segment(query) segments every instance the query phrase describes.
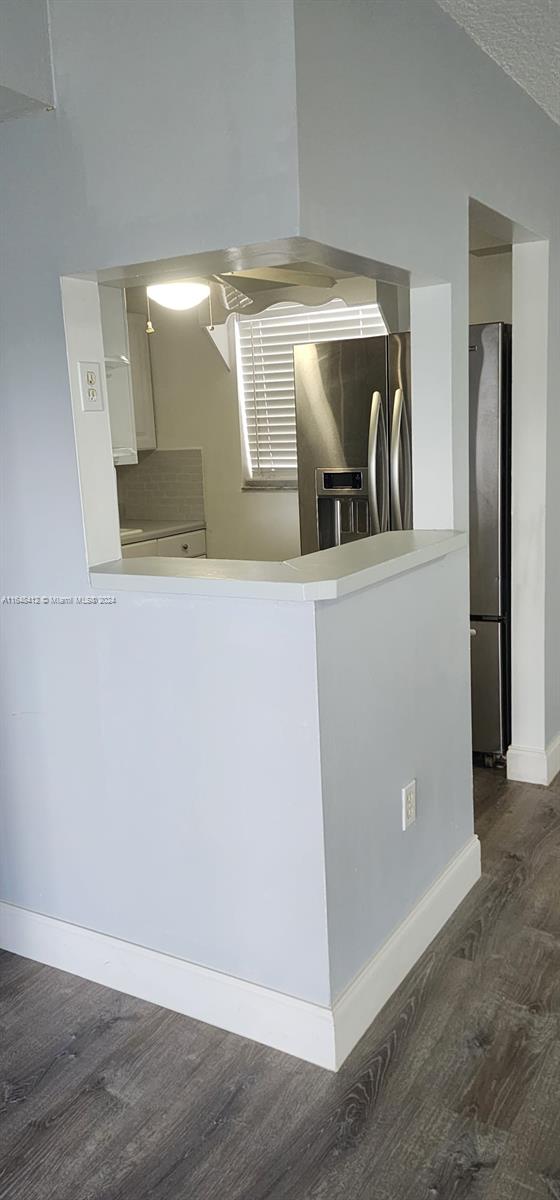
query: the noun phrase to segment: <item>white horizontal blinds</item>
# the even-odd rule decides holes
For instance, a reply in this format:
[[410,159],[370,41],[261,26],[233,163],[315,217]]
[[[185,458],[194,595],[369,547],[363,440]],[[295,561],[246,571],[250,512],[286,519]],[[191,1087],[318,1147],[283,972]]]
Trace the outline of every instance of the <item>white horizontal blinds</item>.
[[240,397],[244,422],[249,477],[255,480],[288,481],[297,479],[297,463],[293,347],[296,343],[327,341],[385,334],[386,328],[377,304],[347,307],[342,300],[334,300],[319,308],[314,309],[299,305],[278,304],[258,318],[239,316],[237,325],[238,365]]

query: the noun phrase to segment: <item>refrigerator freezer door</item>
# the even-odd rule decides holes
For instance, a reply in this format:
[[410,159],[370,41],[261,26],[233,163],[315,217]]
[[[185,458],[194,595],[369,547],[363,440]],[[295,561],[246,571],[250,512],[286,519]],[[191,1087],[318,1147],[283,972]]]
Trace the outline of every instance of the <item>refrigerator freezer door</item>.
[[413,525],[412,496],[412,459],[410,373],[410,334],[392,334],[388,338],[388,389],[390,480],[390,525],[393,530],[411,529]]
[[[385,418],[387,402],[387,339],[382,336],[294,346],[299,498],[301,545],[302,555],[319,550],[316,489],[316,471],[332,468],[364,468],[372,441],[370,430],[373,392],[379,391]],[[383,486],[383,472],[379,440],[379,487]],[[384,497],[378,492],[379,512],[383,509]]]
[[471,618],[471,679],[473,751],[484,754],[505,754],[508,748],[507,687],[506,683],[507,661],[506,627],[502,621],[476,621]]
[[507,464],[507,440],[504,425],[505,409],[502,347],[503,325],[471,325],[469,333],[469,449],[470,471],[470,610],[474,615],[495,617],[505,615],[506,591],[504,552],[506,536],[504,504]]

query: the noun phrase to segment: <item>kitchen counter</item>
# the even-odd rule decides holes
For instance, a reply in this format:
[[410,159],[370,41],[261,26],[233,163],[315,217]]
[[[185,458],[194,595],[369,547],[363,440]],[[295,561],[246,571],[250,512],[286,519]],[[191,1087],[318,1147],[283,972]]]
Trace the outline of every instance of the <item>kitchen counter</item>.
[[[441,530],[419,530],[385,533],[324,551],[279,562],[238,560],[182,559],[159,557],[131,558],[98,565],[90,569],[91,584],[97,590],[113,592],[117,590],[296,601],[333,600],[411,570],[466,546],[466,533]],[[141,540],[136,534],[130,541]],[[184,525],[178,531],[188,531]],[[155,537],[151,531],[146,537]]]
[[200,521],[191,521],[169,522],[138,519],[138,520],[129,519],[120,531],[120,538],[122,546],[139,542],[187,533],[205,528],[205,523]]

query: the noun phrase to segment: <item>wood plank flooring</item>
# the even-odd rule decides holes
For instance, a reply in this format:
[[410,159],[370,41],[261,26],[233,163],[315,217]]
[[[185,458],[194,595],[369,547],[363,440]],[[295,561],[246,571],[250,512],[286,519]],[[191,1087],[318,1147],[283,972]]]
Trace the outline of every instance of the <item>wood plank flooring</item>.
[[560,778],[548,789],[506,782],[500,771],[476,771],[477,826],[483,845],[483,878],[395,994],[337,1076],[232,1035],[12,955],[0,954],[0,1200],[435,1200],[560,1200]]

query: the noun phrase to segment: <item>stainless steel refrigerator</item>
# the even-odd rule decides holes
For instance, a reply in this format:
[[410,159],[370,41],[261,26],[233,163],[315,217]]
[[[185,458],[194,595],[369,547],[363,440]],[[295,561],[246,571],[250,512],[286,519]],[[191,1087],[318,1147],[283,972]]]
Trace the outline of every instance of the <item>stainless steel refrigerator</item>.
[[470,584],[472,715],[473,750],[490,762],[506,754],[510,740],[511,685],[510,680],[511,530],[511,326],[502,323],[471,325],[469,333],[469,447],[470,469]]
[[410,369],[410,334],[405,333],[294,346],[299,500],[301,551],[305,554],[392,529],[412,529],[412,471]]

